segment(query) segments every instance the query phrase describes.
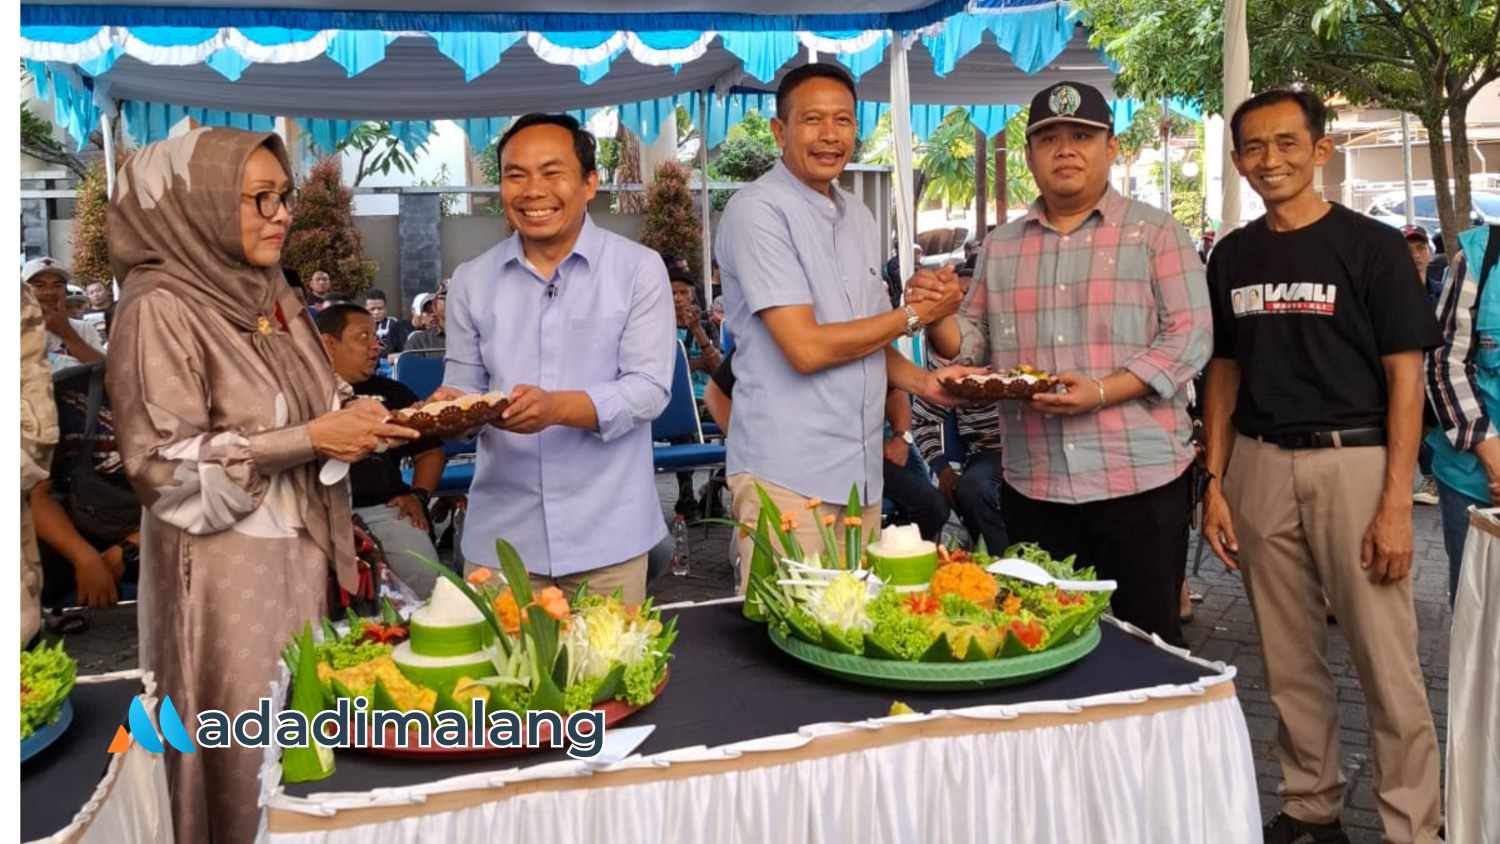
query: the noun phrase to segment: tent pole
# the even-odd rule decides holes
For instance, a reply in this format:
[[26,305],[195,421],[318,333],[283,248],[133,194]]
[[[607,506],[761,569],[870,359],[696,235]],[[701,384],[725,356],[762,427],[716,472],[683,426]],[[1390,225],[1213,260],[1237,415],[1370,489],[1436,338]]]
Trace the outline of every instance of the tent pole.
[[113,122],[108,111],[104,109],[100,115],[100,126],[104,149],[106,182],[108,195],[112,199],[115,180],[115,152],[113,136]]
[[709,186],[707,130],[708,122],[708,93],[706,89],[699,92],[699,160],[701,179],[702,281],[704,293],[704,308],[712,306],[712,242],[710,228],[711,194]]
[[[899,257],[900,277],[903,281],[911,277],[914,271],[913,245],[914,241],[915,205],[913,178],[913,160],[910,89],[906,45],[901,33],[892,30],[890,34],[891,130],[895,154],[895,183],[897,218],[897,253]],[[921,357],[918,345],[913,343],[906,350],[908,356],[920,365]]]
[[[1246,0],[1226,0],[1224,7],[1223,78],[1223,114],[1226,121],[1249,95],[1249,53],[1246,18]],[[1240,225],[1240,197],[1241,179],[1229,153],[1232,147],[1232,137],[1229,131],[1223,132],[1221,230],[1226,233]]]

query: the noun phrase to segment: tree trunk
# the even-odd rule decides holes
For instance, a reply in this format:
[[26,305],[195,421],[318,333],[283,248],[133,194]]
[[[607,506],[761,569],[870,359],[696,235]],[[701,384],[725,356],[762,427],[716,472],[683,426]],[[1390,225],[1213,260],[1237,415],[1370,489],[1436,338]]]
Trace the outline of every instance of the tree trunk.
[[1442,111],[1425,111],[1419,115],[1428,135],[1428,146],[1437,208],[1444,237],[1445,248],[1451,256],[1454,237],[1462,228],[1455,211],[1451,187],[1449,183],[1450,177],[1442,122],[1443,116]]
[[[641,168],[641,150],[639,140],[622,122],[617,131],[616,139],[619,143],[617,183],[622,184],[643,183]],[[622,191],[617,194],[616,203],[616,212],[623,214],[641,214],[645,207],[645,191]]]
[[1469,100],[1465,98],[1456,98],[1449,104],[1448,117],[1451,142],[1454,181],[1453,214],[1457,228],[1452,229],[1454,235],[1469,227],[1472,211],[1471,187],[1470,183],[1471,171],[1468,147],[1466,116]]
[[975,128],[975,158],[974,156],[976,186],[975,195],[975,230],[972,234],[978,241],[983,239],[987,226],[988,182],[987,175],[988,166],[987,139],[982,130]]

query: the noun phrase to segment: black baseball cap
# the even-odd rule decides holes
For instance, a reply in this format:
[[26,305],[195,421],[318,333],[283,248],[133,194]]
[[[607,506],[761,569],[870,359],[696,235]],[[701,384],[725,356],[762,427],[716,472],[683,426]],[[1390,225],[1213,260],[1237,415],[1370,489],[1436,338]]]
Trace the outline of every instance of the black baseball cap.
[[1083,83],[1064,81],[1048,87],[1037,93],[1031,101],[1026,132],[1028,137],[1036,131],[1048,125],[1063,122],[1072,122],[1109,130],[1113,129],[1113,118],[1107,102],[1101,92],[1092,86]]
[[1412,224],[1401,226],[1401,231],[1405,240],[1419,240],[1426,242],[1430,240],[1429,234],[1423,226]]

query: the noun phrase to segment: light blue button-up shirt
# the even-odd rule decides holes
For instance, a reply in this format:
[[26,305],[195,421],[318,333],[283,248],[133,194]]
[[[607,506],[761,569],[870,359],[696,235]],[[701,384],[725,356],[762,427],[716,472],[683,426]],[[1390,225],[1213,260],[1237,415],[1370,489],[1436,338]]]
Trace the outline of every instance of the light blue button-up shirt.
[[496,567],[495,538],[504,538],[516,548],[533,574],[560,577],[619,563],[649,551],[666,533],[655,485],[650,424],[668,405],[676,346],[674,313],[666,268],[658,253],[598,227],[586,218],[573,250],[550,279],[540,277],[525,258],[517,234],[456,269],[449,286],[445,384],[469,392],[508,391],[523,383],[549,391],[585,390],[597,409],[598,432],[555,426],[535,434],[519,434],[488,427],[480,433],[475,478],[471,488],[462,551],[469,562]]
[[775,306],[812,305],[819,324],[846,322],[890,311],[890,299],[879,273],[880,245],[875,219],[863,204],[834,186],[832,199],[807,187],[779,162],[774,169],[734,196],[725,209],[716,241],[724,292],[726,319],[735,336],[733,419],[727,443],[727,473],[747,472],[808,497],[838,502],[847,500],[852,483],[858,484],[862,502],[878,502],[882,495],[882,443],[886,374],[883,348],[855,361],[805,376],[795,371],[757,314]]

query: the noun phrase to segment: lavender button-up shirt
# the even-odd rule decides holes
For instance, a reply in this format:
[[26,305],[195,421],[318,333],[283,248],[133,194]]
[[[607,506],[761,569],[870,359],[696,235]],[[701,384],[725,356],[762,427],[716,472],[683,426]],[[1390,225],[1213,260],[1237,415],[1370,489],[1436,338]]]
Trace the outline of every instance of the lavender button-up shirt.
[[862,502],[880,502],[883,493],[882,438],[887,383],[884,350],[810,375],[796,372],[758,314],[771,307],[811,305],[818,324],[846,322],[880,314],[892,309],[886,287],[879,274],[880,240],[874,217],[863,204],[834,185],[832,197],[813,191],[778,161],[776,167],[733,197],[725,209],[716,243],[723,279],[726,320],[735,335],[733,422],[727,440],[727,470],[730,475],[746,472],[806,496],[836,502],[847,500],[852,483],[858,487]]
[[666,533],[655,486],[649,423],[668,405],[675,353],[674,314],[666,268],[658,253],[597,227],[587,217],[573,250],[550,279],[539,276],[524,256],[518,235],[511,237],[455,270],[448,291],[445,384],[470,392],[506,390],[528,383],[548,391],[583,390],[591,397],[600,423],[598,432],[555,426],[536,434],[518,434],[487,427],[481,432],[462,549],[468,562],[496,567],[495,538],[504,538],[516,548],[533,574],[562,577],[619,563],[649,551]]

